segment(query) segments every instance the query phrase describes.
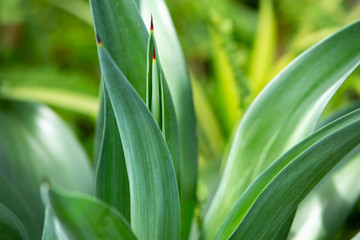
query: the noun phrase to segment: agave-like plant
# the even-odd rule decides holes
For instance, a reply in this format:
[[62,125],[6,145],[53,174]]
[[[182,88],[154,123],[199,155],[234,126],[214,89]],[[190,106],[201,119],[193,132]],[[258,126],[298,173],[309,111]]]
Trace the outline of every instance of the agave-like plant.
[[[0,234],[1,238],[46,239],[283,239],[290,237],[302,236],[300,224],[291,227],[294,218],[298,219],[296,212],[299,205],[319,182],[326,186],[329,173],[337,166],[356,155],[360,139],[360,110],[355,110],[319,128],[318,123],[324,109],[335,92],[360,63],[360,21],[347,26],[314,46],[298,57],[271,81],[256,98],[242,118],[225,159],[225,167],[215,195],[203,216],[197,216],[196,207],[197,153],[194,111],[189,77],[179,43],[164,2],[160,0],[127,1],[123,0],[90,0],[102,77],[100,97],[101,104],[96,132],[95,147],[95,157],[96,167],[93,194],[88,192],[93,183],[88,164],[82,155],[71,163],[49,161],[50,173],[34,168],[32,173],[20,168],[25,177],[17,179],[16,167],[21,164],[11,164],[12,159],[24,159],[19,156],[6,155],[18,136],[9,130],[26,126],[26,118],[22,119],[25,123],[13,121],[6,113],[0,115],[0,126],[8,126],[9,132],[2,129],[0,136],[1,169],[0,220]],[[7,103],[13,112],[22,113],[36,107],[31,104],[27,107],[20,103]],[[338,221],[331,222],[331,227],[338,230],[349,211],[339,211],[336,204]],[[58,143],[59,147],[74,147],[73,137],[69,136]],[[40,205],[40,195],[37,188],[42,181],[41,195],[45,210],[44,226],[41,232],[44,210]],[[333,237],[336,232],[320,232],[311,238]],[[156,24],[157,40],[155,36],[152,18]],[[348,209],[354,204],[358,196],[354,196]],[[148,32],[143,22],[151,23]],[[309,211],[311,208],[300,208],[298,212]],[[22,144],[31,148],[30,140]],[[350,177],[355,181],[359,180],[356,174]],[[33,160],[41,154],[35,151]],[[31,176],[38,176],[35,182],[31,180]],[[37,138],[43,139],[40,134],[36,133]],[[26,180],[30,185],[21,185]],[[203,221],[192,220],[203,217]],[[62,180],[61,174],[68,174]]]

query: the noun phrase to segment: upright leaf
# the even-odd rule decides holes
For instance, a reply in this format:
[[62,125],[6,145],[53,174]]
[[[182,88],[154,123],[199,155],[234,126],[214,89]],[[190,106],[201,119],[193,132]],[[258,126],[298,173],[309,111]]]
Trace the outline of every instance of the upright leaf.
[[168,148],[157,124],[144,103],[111,58],[105,47],[99,45],[98,49],[101,67],[104,78],[104,82],[111,101],[121,137],[129,180],[130,187],[131,219],[131,226],[136,235],[140,239],[178,239],[179,235],[180,220],[179,205],[179,197],[175,171]]
[[181,187],[180,160],[180,151],[178,127],[175,110],[169,88],[162,68],[160,62],[156,44],[152,19],[151,20],[150,35],[148,45],[147,83],[147,98],[146,100],[147,106],[157,121],[160,128],[164,136],[172,158],[176,173],[178,186]]
[[130,221],[130,201],[129,184],[122,145],[116,121],[111,103],[107,91],[103,89],[101,93],[103,97],[103,112],[104,116],[99,116],[100,122],[103,122],[102,135],[97,137],[102,138],[97,164],[95,186],[95,196],[119,210],[128,221]]
[[[358,130],[360,126],[360,109],[322,128],[302,141],[283,155],[270,166],[264,173],[260,175],[241,197],[232,210],[217,235],[217,239],[221,239],[226,238],[231,235],[230,239],[270,239],[287,221],[293,214],[299,204],[303,199],[320,180],[340,161],[360,143],[360,136]],[[234,232],[233,225],[240,223]],[[281,202],[281,208],[278,207]]]
[[251,81],[251,85],[254,97],[263,89],[270,79],[269,75],[271,66],[272,66],[276,51],[276,24],[275,17],[272,0],[260,0],[260,13],[258,17],[257,31],[255,36],[253,48],[249,66],[249,74]]
[[101,37],[102,43],[108,50],[118,67],[136,90],[143,100],[145,99],[146,60],[146,54],[148,34],[147,32],[136,5],[136,1],[132,0],[90,0],[90,4],[94,21],[95,32]]
[[191,224],[196,200],[197,161],[197,145],[194,110],[192,96],[191,84],[181,48],[178,38],[169,13],[164,0],[140,0],[140,10],[143,16],[144,22],[148,22],[152,13],[157,31],[157,40],[159,48],[159,54],[164,73],[167,79],[172,98],[174,102],[175,109],[178,122],[180,143],[180,174],[181,184],[180,188],[181,200],[181,239],[187,239]]
[[237,130],[234,140],[221,181],[213,201],[205,217],[203,228],[203,235],[205,239],[212,239],[232,207],[252,181],[268,166],[277,158],[296,143],[311,133],[315,127],[324,108],[333,94],[349,75],[360,64],[360,42],[356,39],[360,39],[360,21],[344,28],[330,37],[311,48],[296,59],[271,82],[254,101],[244,116]]

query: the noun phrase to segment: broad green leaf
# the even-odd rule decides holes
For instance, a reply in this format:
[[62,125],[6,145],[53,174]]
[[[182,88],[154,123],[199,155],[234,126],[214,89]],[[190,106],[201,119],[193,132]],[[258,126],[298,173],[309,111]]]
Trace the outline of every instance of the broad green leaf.
[[273,63],[274,58],[276,53],[276,23],[272,0],[260,0],[260,11],[257,28],[257,32],[255,38],[251,57],[249,67],[249,76],[251,80],[250,86],[252,87],[253,94],[254,98],[264,87],[268,82],[270,80],[269,71]]
[[294,221],[291,231],[291,239],[332,239],[344,223],[360,196],[360,179],[359,175],[360,169],[360,158],[359,149],[357,149],[354,156],[349,156],[346,162],[329,173],[308,195],[299,206]]
[[[325,126],[308,137],[284,154],[278,159],[255,180],[237,202],[226,219],[217,235],[217,239],[225,239],[231,235],[230,239],[258,239],[262,238],[267,239],[271,238],[284,223],[292,216],[299,204],[317,183],[340,161],[355,148],[360,144],[360,136],[358,130],[360,126],[360,110],[357,110],[342,118]],[[238,225],[235,230],[233,225]]]
[[25,229],[23,225],[16,215],[10,210],[0,203],[0,239],[21,239],[25,240],[29,239]]
[[111,103],[108,95],[106,91],[101,91],[101,95],[103,96],[103,106],[104,110],[103,112],[104,116],[98,116],[103,122],[102,135],[98,136],[102,141],[98,158],[95,183],[95,196],[114,207],[130,222],[130,201],[129,184],[122,145],[116,121]]
[[190,228],[196,201],[197,159],[197,144],[193,103],[192,96],[191,83],[180,44],[178,39],[168,10],[164,1],[160,0],[151,1],[147,0],[140,0],[140,10],[145,23],[149,22],[151,14],[153,16],[160,59],[163,70],[167,80],[174,105],[178,123],[180,144],[180,174],[181,184],[180,188],[181,210],[181,239],[187,239]]
[[278,157],[293,146],[300,140],[309,135],[315,128],[323,110],[334,93],[347,77],[360,64],[360,44],[358,40],[360,36],[360,21],[344,28],[330,37],[316,45],[301,55],[283,70],[262,92],[254,101],[244,116],[237,130],[222,178],[213,201],[205,217],[203,228],[203,235],[205,239],[212,239],[232,207],[252,181]]
[[239,91],[237,91],[237,84],[234,71],[231,65],[227,54],[223,47],[223,39],[215,30],[211,30],[211,36],[213,53],[214,69],[216,73],[216,78],[215,85],[217,97],[217,101],[219,113],[219,117],[223,124],[227,137],[231,134],[233,128],[239,120],[240,116],[240,102]]
[[175,171],[168,148],[157,124],[145,104],[121,72],[107,51],[105,47],[98,46],[99,57],[105,85],[111,101],[121,137],[129,180],[130,188],[131,218],[131,226],[136,235],[140,239],[178,239],[179,235],[180,220],[179,205],[179,197]]
[[74,193],[70,193],[56,189],[50,189],[48,192],[48,196],[51,208],[59,223],[61,230],[63,230],[68,239],[90,240],[93,239],[108,239],[131,240],[136,238],[125,218],[114,208],[95,198],[84,194]]
[[41,235],[42,220],[40,219],[43,217],[38,214],[36,216],[36,209],[27,202],[23,196],[21,196],[19,192],[0,174],[0,204],[8,209],[20,220],[26,231],[26,235],[31,238],[35,239],[39,239]]
[[90,0],[90,4],[94,21],[95,33],[101,36],[102,44],[106,47],[119,68],[132,85],[136,90],[143,100],[145,100],[146,87],[145,83],[146,77],[146,54],[148,35],[138,10],[135,0]]
[[[89,193],[93,191],[93,178],[88,159],[82,147],[68,127],[64,123],[52,110],[45,106],[26,102],[2,100],[0,100],[0,172],[9,183],[15,188],[31,207],[37,219],[33,224],[38,224],[39,227],[34,227],[34,231],[41,231],[41,226],[43,223],[44,209],[41,203],[39,192],[40,183],[45,179],[56,183],[65,188]],[[20,215],[12,208],[9,208],[18,216]],[[7,198],[8,194],[2,197]]]

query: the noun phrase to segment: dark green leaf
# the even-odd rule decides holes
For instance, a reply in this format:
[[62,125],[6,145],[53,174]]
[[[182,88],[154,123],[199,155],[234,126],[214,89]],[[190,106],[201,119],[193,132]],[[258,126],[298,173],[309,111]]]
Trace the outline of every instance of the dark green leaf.
[[16,215],[10,210],[0,203],[0,239],[11,239],[15,240],[17,239],[21,240],[25,240],[29,239],[25,229],[23,225]]

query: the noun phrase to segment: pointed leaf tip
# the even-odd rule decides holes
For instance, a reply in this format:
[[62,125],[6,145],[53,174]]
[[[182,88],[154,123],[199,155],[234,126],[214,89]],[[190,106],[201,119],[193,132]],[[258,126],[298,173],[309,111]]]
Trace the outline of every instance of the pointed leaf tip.
[[153,60],[156,60],[155,47],[154,45],[153,48]]
[[153,31],[154,30],[153,23],[153,18],[151,14],[151,22],[150,27],[150,31]]
[[102,45],[101,39],[100,38],[98,34],[96,36],[97,44],[100,48]]

